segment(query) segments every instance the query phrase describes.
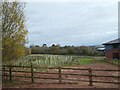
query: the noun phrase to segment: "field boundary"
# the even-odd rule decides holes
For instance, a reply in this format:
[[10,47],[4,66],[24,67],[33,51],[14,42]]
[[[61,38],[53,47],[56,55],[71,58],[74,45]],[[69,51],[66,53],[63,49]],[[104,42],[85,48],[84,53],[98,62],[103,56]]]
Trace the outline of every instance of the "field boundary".
[[[14,81],[15,76],[17,78],[19,77],[20,79],[25,78],[25,79],[29,78],[30,80],[27,82],[34,83],[38,83],[34,81],[37,79],[41,79],[45,80],[49,79],[53,80],[57,80],[57,82],[49,82],[50,84],[55,83],[60,84],[67,83],[71,84],[72,83],[77,83],[79,81],[84,82],[88,82],[89,84],[87,85],[92,86],[94,82],[95,83],[102,83],[117,84],[119,85],[120,83],[120,76],[119,74],[120,70],[118,69],[119,70],[115,69],[117,70],[107,69],[101,69],[85,68],[74,68],[70,67],[72,68],[66,67],[39,67],[31,65],[32,66],[15,66],[7,65],[3,65],[3,81],[8,80],[10,82]],[[117,76],[109,75],[110,76],[106,75],[96,75],[92,73],[96,71],[105,72],[107,73],[108,72],[118,72],[118,75]],[[63,78],[64,75],[69,75],[74,77],[75,76],[84,76],[88,78],[88,80],[84,80],[84,79],[82,80],[70,78]],[[72,73],[66,73],[62,71],[66,71],[64,70],[71,70],[76,71],[78,70],[88,72],[88,74]],[[96,80],[92,79],[95,77],[96,78],[102,77],[106,78],[110,78],[117,79],[113,82],[114,81],[104,81]],[[56,77],[46,77],[36,76],[35,77],[36,73],[41,74],[54,75],[58,75],[57,79]],[[34,69],[39,69],[37,68],[42,69],[56,70],[58,72],[46,72],[38,71],[34,71]],[[27,74],[31,74],[28,76],[24,76],[26,75],[20,76],[22,75],[16,75],[16,73],[20,73],[20,74],[22,73]],[[28,71],[24,70],[24,68],[28,68],[30,70]],[[16,68],[18,68],[21,70],[16,70]],[[45,84],[41,82],[39,82],[42,84]],[[13,74],[14,72],[14,76]],[[64,82],[65,81],[67,82]],[[73,82],[70,82],[71,81]]]
[[113,65],[120,66],[120,60],[118,59],[105,59],[102,61],[109,63]]

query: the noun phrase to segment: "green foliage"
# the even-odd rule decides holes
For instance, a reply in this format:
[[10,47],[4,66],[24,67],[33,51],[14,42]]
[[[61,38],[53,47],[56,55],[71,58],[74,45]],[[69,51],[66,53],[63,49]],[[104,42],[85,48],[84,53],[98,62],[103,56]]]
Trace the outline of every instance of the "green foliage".
[[26,47],[25,50],[25,55],[30,55],[31,53],[31,49]]
[[3,2],[2,5],[3,5],[2,14],[2,47],[3,45],[2,54],[3,52],[2,57],[2,59],[3,61],[8,60],[18,59],[20,57],[24,55],[25,46],[24,46],[26,42],[26,39],[27,31],[25,27],[25,23],[24,8],[24,3],[12,2]]
[[96,56],[103,55],[101,52],[97,51],[98,50],[94,47],[86,46],[77,46],[79,47],[71,46],[63,46],[63,47],[59,45],[54,45],[54,43],[51,47],[47,47],[47,45],[43,47],[44,46],[41,47],[37,45],[33,46],[30,46],[31,50],[31,53],[34,54],[47,54],[62,55],[76,55],[91,56]]

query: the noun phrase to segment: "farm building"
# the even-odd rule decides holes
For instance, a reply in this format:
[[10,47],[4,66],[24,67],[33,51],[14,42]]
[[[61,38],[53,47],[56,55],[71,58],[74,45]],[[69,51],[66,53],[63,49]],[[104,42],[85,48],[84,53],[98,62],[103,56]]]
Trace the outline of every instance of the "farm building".
[[120,37],[119,39],[113,40],[103,44],[104,46],[105,44],[105,53],[106,59],[120,59]]

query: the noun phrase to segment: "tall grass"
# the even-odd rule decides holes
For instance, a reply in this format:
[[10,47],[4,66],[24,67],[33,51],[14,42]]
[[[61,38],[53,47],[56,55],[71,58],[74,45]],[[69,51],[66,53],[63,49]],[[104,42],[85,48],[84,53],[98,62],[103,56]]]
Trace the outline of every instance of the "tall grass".
[[[84,57],[76,56],[62,55],[48,55],[40,54],[38,55],[32,55],[26,56],[17,60],[11,62],[12,65],[25,66],[30,66],[32,64],[34,66],[47,66],[51,67],[58,66],[64,66],[77,65],[81,65],[95,63],[99,62],[101,60],[98,60],[93,57]],[[8,64],[10,63],[5,63]]]

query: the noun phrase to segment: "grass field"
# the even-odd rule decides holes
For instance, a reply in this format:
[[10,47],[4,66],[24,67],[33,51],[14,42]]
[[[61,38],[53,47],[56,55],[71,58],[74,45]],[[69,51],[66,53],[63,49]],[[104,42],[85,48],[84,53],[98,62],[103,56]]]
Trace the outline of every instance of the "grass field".
[[34,55],[36,54],[32,55],[31,55],[23,57],[17,60],[14,60],[10,62],[6,62],[5,64],[10,65],[8,64],[15,65],[26,66],[30,66],[32,64],[34,66],[48,66],[52,67],[57,66],[67,66],[82,65],[95,63],[99,63],[97,62],[101,63],[103,58],[101,57],[97,58],[99,57],[86,57],[88,56],[84,57],[80,56],[64,55],[52,55],[38,54]]
[[74,65],[84,65],[89,64],[100,63],[104,62],[102,60],[102,58],[96,59],[98,58],[90,57],[86,57],[82,58],[77,58],[77,59],[74,63]]

